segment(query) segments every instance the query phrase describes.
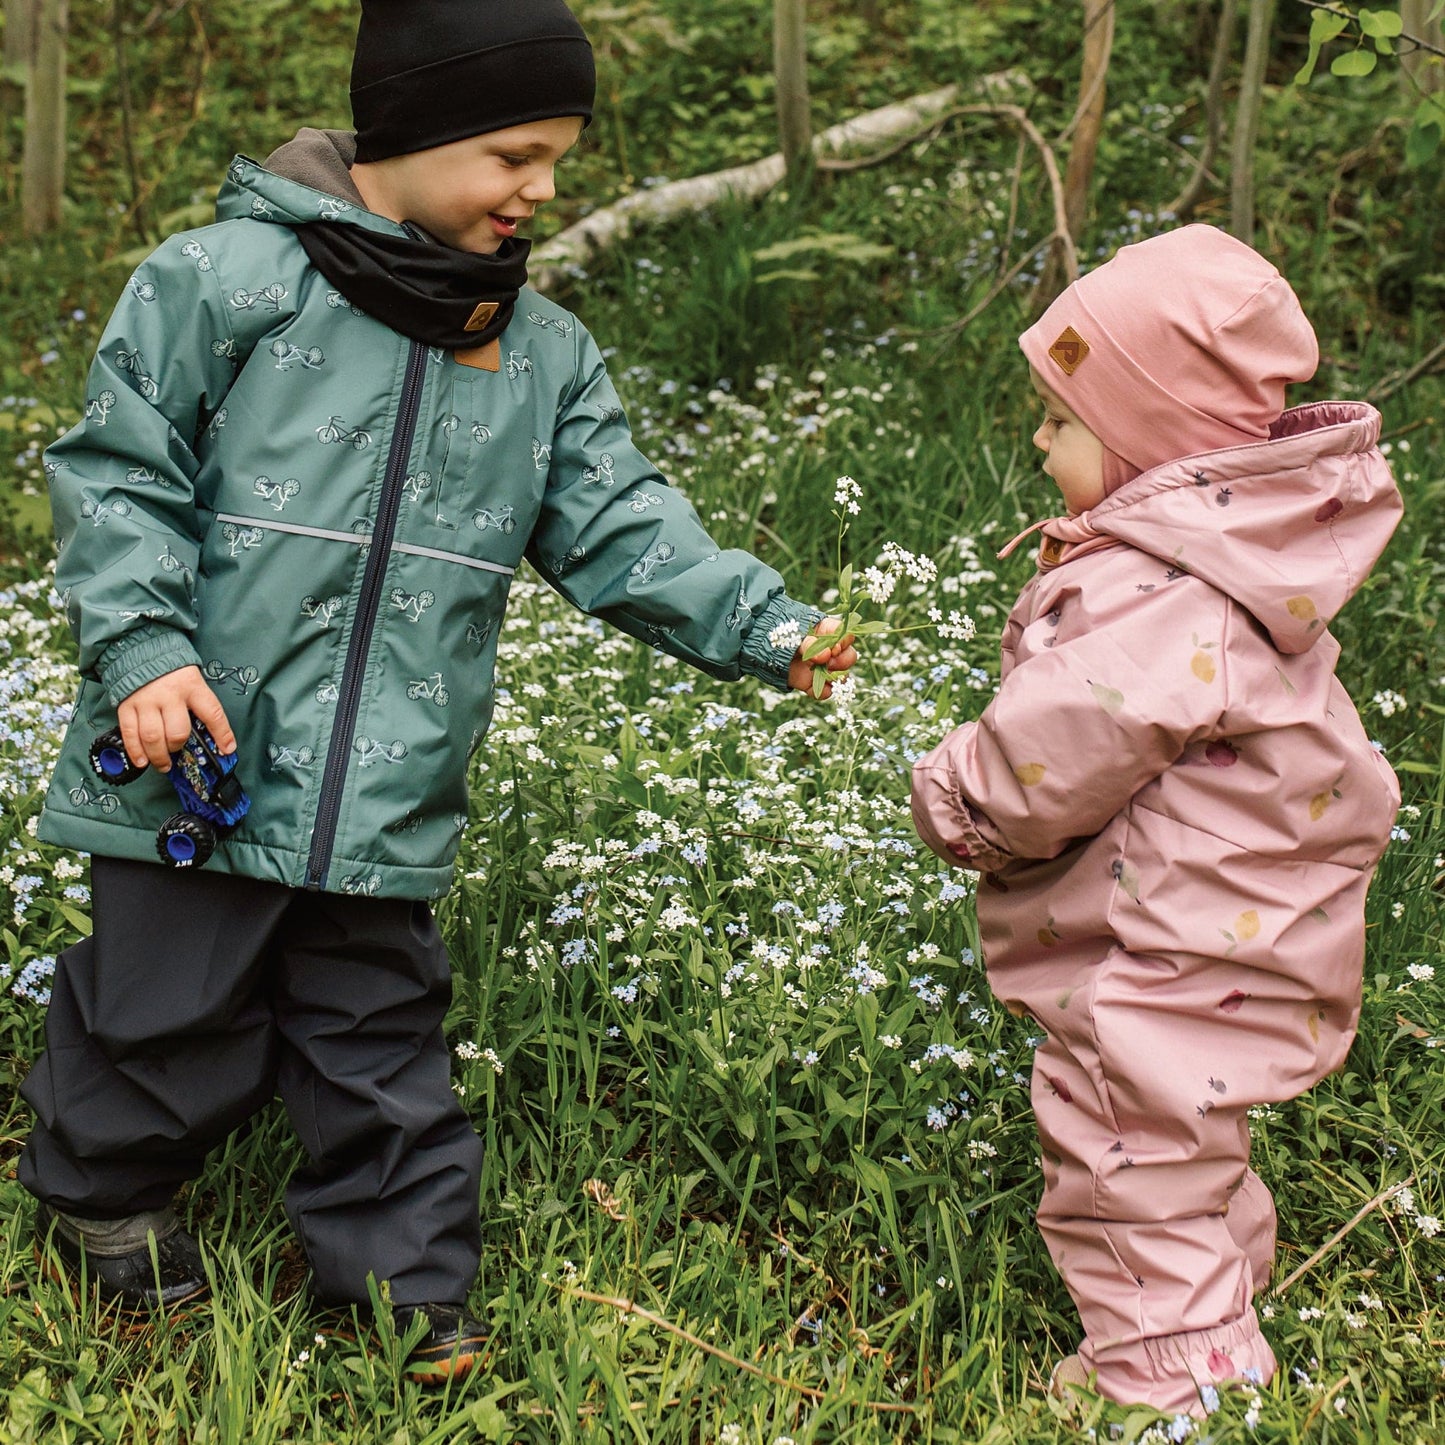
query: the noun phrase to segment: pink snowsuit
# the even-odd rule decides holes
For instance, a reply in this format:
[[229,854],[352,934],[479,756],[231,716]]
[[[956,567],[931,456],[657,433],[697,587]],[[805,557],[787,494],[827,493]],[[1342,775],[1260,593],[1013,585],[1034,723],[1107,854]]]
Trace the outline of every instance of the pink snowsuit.
[[1001,688],[979,720],[959,728],[914,768],[913,813],[921,837],[946,861],[981,871],[977,913],[989,979],[998,997],[1045,1029],[1031,1084],[1045,1172],[1039,1226],[1083,1319],[1082,1359],[1108,1397],[1199,1414],[1201,1386],[1276,1368],[1250,1299],[1267,1281],[1274,1244],[1274,1202],[1249,1165],[1248,1108],[1297,1096],[1343,1063],[1358,1021],[1364,951],[1364,896],[1398,808],[1399,787],[1333,672],[1340,650],[1327,625],[1371,570],[1401,515],[1400,497],[1377,446],[1380,416],[1364,404],[1333,402],[1287,410],[1264,441],[1169,462],[1137,476],[1083,516],[1047,523],[1039,571],[1023,590],[1003,633]]

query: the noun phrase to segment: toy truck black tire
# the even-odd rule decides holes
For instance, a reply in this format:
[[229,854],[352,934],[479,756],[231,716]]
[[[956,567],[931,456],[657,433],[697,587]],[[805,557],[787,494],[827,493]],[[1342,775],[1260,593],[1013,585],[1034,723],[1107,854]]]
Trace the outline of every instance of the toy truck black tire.
[[157,853],[163,863],[173,868],[190,868],[203,866],[211,856],[218,840],[215,828],[207,819],[185,812],[178,812],[166,820],[157,831],[156,840]]
[[92,744],[89,755],[91,768],[99,779],[112,786],[124,786],[139,776],[145,769],[134,765],[127,755],[120,729],[111,729],[97,736]]

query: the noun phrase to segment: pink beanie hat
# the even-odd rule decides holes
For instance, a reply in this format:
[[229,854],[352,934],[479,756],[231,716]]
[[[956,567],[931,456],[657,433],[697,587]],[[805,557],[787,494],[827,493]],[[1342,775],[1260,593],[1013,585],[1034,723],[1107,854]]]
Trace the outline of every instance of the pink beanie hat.
[[1285,406],[1285,384],[1310,379],[1319,363],[1317,339],[1290,285],[1271,264],[1243,242],[1212,226],[1193,224],[1120,249],[1111,260],[1075,281],[1020,339],[1020,347],[1041,379],[1104,442],[1106,493],[1144,471],[1177,458],[1266,439]]

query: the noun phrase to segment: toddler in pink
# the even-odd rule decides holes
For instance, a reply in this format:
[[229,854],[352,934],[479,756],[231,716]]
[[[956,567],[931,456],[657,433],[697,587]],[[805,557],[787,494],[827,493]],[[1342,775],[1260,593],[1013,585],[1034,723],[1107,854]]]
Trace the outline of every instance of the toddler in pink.
[[981,718],[954,731],[913,772],[913,814],[921,837],[946,861],[979,871],[978,916],[990,983],[1000,999],[1044,1028],[1031,1083],[1045,1177],[1039,1227],[1083,1320],[1084,1341],[1060,1374],[1119,1401],[1202,1414],[1211,1387],[1276,1371],[1251,1301],[1269,1277],[1275,1241],[1274,1202],[1249,1165],[1248,1109],[1299,1095],[1343,1062],[1358,1021],[1364,950],[1364,895],[1398,809],[1399,789],[1334,672],[1339,650],[1328,624],[1371,570],[1401,516],[1401,500],[1377,444],[1381,417],[1366,404],[1327,402],[1284,410],[1285,384],[1309,379],[1319,362],[1315,336],[1286,280],[1250,247],[1213,228],[1196,224],[1128,247],[1068,289],[1020,341],[1047,416],[1034,437],[1069,514],[1043,523],[1037,572],[1021,592],[1003,633],[1001,687]]

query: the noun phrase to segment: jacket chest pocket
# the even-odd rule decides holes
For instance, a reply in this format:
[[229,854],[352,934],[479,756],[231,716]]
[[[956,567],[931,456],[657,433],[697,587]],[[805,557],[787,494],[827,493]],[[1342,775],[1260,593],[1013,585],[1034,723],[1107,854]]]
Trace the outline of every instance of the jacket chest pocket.
[[429,536],[429,545],[513,568],[518,564],[535,520],[534,490],[527,484],[534,467],[527,421],[499,378],[447,360],[450,384],[442,389],[441,407],[431,424],[433,433],[426,450],[427,468],[407,481],[418,532]]

